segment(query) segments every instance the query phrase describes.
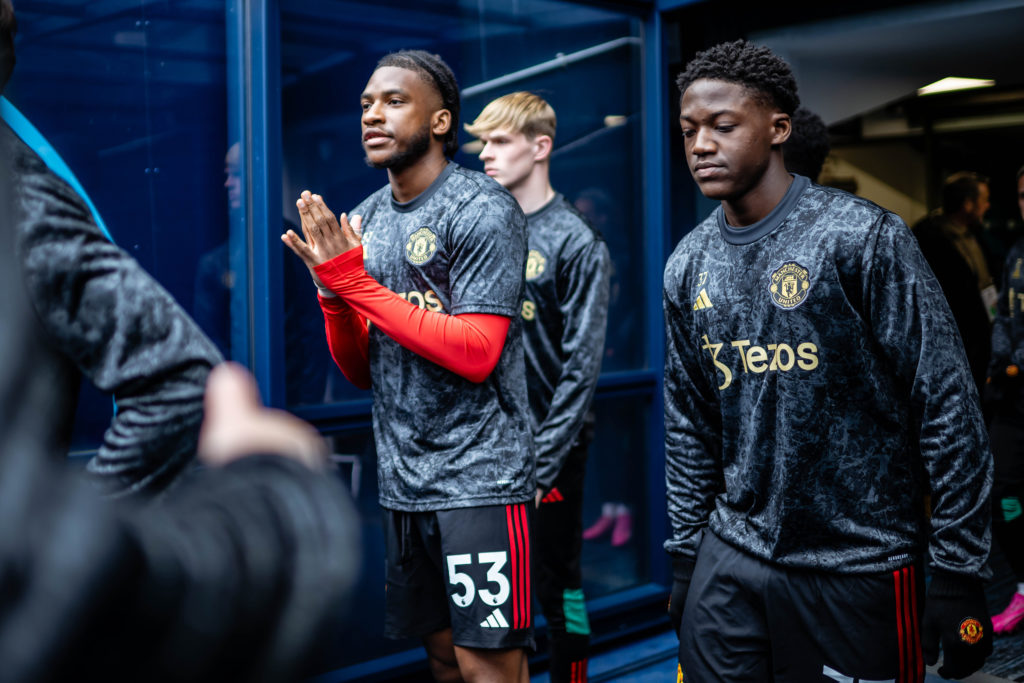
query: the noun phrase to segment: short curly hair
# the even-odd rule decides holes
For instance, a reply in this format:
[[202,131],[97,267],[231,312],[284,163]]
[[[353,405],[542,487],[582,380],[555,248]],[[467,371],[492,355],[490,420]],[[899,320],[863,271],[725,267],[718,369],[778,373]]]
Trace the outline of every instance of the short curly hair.
[[458,134],[460,107],[460,92],[455,76],[450,68],[439,55],[420,50],[403,50],[387,54],[377,62],[377,70],[388,65],[417,72],[425,82],[437,91],[442,101],[442,107],[451,113],[451,125],[444,137],[444,150],[447,157],[452,158],[458,149]]
[[767,47],[758,46],[741,39],[736,41],[719,44],[697,54],[677,77],[676,83],[682,95],[693,82],[699,79],[718,80],[742,85],[765,102],[792,116],[800,103],[797,91],[797,84],[789,65]]

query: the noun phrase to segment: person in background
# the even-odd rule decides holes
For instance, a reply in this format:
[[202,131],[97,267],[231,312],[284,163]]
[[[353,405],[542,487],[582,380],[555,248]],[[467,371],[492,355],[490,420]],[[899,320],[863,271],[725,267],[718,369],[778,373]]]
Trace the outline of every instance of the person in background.
[[[992,354],[985,394],[989,404],[992,417],[989,431],[994,459],[993,512],[993,533],[1018,582],[1008,607],[992,618],[994,631],[999,635],[1016,631],[1024,621],[1024,489],[1024,377],[1020,374],[1024,364],[1024,240],[1020,240],[1010,250],[1005,264],[997,314],[992,333]],[[1024,166],[1017,173],[1017,194],[1019,209],[1024,218]]]
[[914,225],[913,232],[928,263],[937,278],[957,324],[977,390],[981,393],[987,374],[991,348],[991,326],[998,294],[987,264],[987,257],[977,236],[982,227],[981,222],[989,207],[989,187],[987,178],[971,172],[959,172],[947,178],[942,188],[942,207]]
[[[702,194],[722,204],[679,243],[664,269],[664,307],[667,333],[665,379],[666,485],[672,536],[665,544],[675,571],[669,612],[680,633],[679,674],[687,681],[771,680],[781,670],[792,680],[924,680],[924,663],[934,663],[943,649],[942,677],[959,678],[979,669],[993,647],[983,586],[989,550],[992,461],[978,401],[950,311],[908,228],[897,216],[868,201],[787,172],[782,153],[799,99],[791,67],[768,49],[742,40],[718,45],[696,55],[677,79],[686,162]],[[931,518],[925,515],[924,494],[931,495]],[[932,574],[925,599],[924,564]]]
[[802,175],[817,183],[825,162],[830,152],[830,143],[828,129],[818,115],[804,107],[798,107],[794,112],[792,118],[792,131],[790,136],[782,146],[785,167],[790,173]]
[[525,273],[526,297],[521,310],[529,401],[537,458],[537,513],[531,530],[535,548],[532,559],[535,593],[548,622],[550,649],[550,677],[553,683],[581,683],[587,680],[590,629],[582,587],[581,557],[584,471],[595,418],[589,410],[600,373],[608,311],[610,258],[604,241],[565,197],[555,191],[550,183],[550,164],[556,127],[556,113],[543,98],[528,92],[515,92],[491,101],[465,130],[485,143],[480,155],[486,173],[511,192],[526,215],[529,249]]
[[[305,348],[303,353],[287,353],[285,357],[286,386],[285,399],[288,406],[324,402],[328,371],[323,361],[328,352],[321,331],[319,307],[313,296],[286,296],[284,302],[283,336],[286,349]],[[232,265],[231,243],[227,241],[202,254],[197,265],[192,313],[195,320],[215,344],[225,358],[231,358],[232,337],[241,331],[234,328],[244,326],[244,317],[237,312],[233,315],[231,310],[233,293],[238,280]],[[243,208],[241,157],[241,143],[236,142],[229,147],[224,159],[225,187],[232,221]],[[287,293],[311,290],[308,273],[298,259],[288,258],[282,263],[283,283]],[[283,230],[297,227],[287,219],[283,219]]]
[[[50,423],[41,451],[53,454],[65,452],[70,441],[79,386],[83,376],[116,399],[117,409],[96,455],[86,468],[109,496],[148,495],[163,490],[184,471],[195,453],[202,412],[203,389],[211,367],[222,359],[214,346],[170,295],[133,258],[104,238],[83,200],[22,141],[5,122],[0,122],[0,153],[6,161],[11,187],[10,205],[15,237],[13,247],[38,324],[37,343],[47,352],[48,398],[36,404],[46,408]],[[10,78],[14,65],[15,14],[9,0],[0,0],[0,92]]]
[[361,94],[363,147],[370,166],[387,170],[388,183],[338,221],[319,195],[303,192],[297,203],[305,240],[289,230],[281,239],[303,260],[319,287],[328,343],[335,362],[353,385],[373,389],[373,421],[387,550],[385,635],[396,638],[415,637],[423,641],[433,674],[439,681],[528,681],[525,647],[533,647],[529,528],[537,488],[522,342],[522,302],[527,249],[526,220],[513,196],[492,179],[448,161],[457,149],[459,90],[453,73],[439,56],[415,49],[383,56]]

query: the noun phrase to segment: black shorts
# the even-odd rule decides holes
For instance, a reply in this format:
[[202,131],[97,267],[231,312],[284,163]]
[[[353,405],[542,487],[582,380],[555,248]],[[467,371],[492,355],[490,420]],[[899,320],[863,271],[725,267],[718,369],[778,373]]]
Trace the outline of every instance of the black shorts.
[[432,512],[406,512],[384,509],[387,553],[385,635],[392,638],[421,637],[451,627],[454,644],[463,647],[494,649],[534,646],[531,611],[529,527],[532,503],[465,508]]
[[683,613],[679,657],[685,683],[760,681],[803,683],[810,681],[864,681],[918,683],[924,680],[919,624],[923,601],[923,577],[919,566],[911,565],[892,572],[866,575],[843,575],[786,568],[768,563],[739,551],[709,532],[704,535]]

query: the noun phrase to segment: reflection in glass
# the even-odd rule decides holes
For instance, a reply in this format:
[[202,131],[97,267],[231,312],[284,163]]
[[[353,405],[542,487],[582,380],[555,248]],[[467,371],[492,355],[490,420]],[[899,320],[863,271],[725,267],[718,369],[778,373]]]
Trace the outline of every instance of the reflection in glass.
[[[226,201],[221,173],[227,143],[224,3],[219,0],[191,0],[187,3],[126,3],[119,0],[93,0],[87,3],[17,0],[16,70],[5,93],[55,148],[81,182],[117,244],[130,254],[189,311],[203,292],[195,292],[201,256],[226,240]],[[111,417],[111,402],[84,384],[71,448],[76,451],[96,448]]]

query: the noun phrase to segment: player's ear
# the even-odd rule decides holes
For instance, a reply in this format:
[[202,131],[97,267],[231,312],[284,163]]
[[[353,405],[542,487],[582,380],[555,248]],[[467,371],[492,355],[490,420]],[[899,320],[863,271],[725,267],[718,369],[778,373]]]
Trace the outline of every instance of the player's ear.
[[452,120],[451,113],[448,109],[441,109],[434,112],[431,119],[431,130],[434,136],[442,136],[448,133],[451,127]]
[[541,134],[535,137],[533,141],[534,149],[534,161],[542,161],[549,158],[553,147],[553,141],[550,136]]
[[780,111],[776,111],[771,115],[772,137],[772,145],[781,145],[789,138],[792,131],[792,124],[791,117],[787,114]]

